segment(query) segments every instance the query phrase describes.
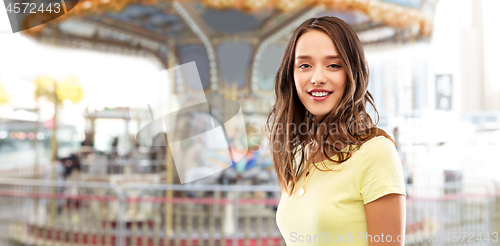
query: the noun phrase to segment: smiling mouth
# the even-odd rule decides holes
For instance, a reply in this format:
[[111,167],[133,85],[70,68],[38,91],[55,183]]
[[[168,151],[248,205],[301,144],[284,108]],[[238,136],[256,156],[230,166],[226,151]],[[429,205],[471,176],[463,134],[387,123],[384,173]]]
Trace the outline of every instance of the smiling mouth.
[[308,94],[312,96],[320,98],[325,97],[333,93],[334,92],[309,92]]

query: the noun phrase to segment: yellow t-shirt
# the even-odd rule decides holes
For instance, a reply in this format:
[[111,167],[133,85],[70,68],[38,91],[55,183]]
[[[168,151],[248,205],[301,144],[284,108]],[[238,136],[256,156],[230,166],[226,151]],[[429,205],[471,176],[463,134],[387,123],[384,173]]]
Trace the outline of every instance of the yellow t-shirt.
[[[287,246],[300,245],[345,245],[368,246],[367,235],[367,225],[364,205],[385,195],[392,193],[402,194],[406,196],[402,165],[395,146],[391,140],[382,136],[377,136],[364,143],[359,150],[355,151],[349,159],[340,165],[329,161],[324,162],[327,167],[337,169],[344,165],[340,171],[322,171],[318,169],[313,172],[305,187],[306,191],[302,197],[297,194],[304,182],[304,175],[299,176],[295,194],[288,198],[288,193],[282,191],[276,215],[276,222]],[[326,170],[322,163],[316,163],[319,168]]]

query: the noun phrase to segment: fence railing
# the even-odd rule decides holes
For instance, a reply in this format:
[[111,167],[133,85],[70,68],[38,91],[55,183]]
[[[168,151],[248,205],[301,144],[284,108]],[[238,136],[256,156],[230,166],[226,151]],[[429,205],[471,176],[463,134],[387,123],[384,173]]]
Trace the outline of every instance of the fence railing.
[[[11,178],[0,178],[0,245],[116,245],[120,246],[171,245],[242,245],[247,246],[286,245],[276,225],[275,214],[281,193],[277,186],[208,185],[126,185],[122,186],[105,183],[92,183]],[[406,235],[405,245],[498,245],[498,232],[500,232],[500,191],[494,184],[449,184],[444,186],[424,187],[407,186]],[[172,197],[166,197],[167,190],[172,192]]]
[[480,184],[451,183],[439,186],[433,186],[419,187],[407,186],[407,191],[408,195],[406,212],[407,216],[406,238],[405,245],[500,245],[500,189],[494,182],[485,182]]

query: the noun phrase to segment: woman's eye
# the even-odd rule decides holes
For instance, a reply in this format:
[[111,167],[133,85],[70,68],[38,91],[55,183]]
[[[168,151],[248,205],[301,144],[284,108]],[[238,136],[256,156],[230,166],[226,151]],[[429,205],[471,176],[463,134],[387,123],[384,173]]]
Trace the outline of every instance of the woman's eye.
[[299,65],[299,68],[307,68],[311,67],[307,64],[303,64]]
[[330,64],[329,67],[336,68],[340,68],[340,66],[336,64]]

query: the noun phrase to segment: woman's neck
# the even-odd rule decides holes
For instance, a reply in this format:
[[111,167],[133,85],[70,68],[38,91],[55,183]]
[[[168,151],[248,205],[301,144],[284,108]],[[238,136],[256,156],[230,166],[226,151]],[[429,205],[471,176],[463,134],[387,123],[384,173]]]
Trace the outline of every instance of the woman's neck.
[[312,162],[313,163],[317,163],[328,159],[327,158],[324,154],[323,151],[324,148],[326,151],[326,155],[331,158],[332,157],[336,155],[338,153],[332,148],[334,148],[340,151],[344,149],[347,145],[338,139],[335,139],[334,136],[330,136],[329,141],[325,141],[321,143],[314,141],[310,144],[308,149],[307,150],[307,156],[309,159],[312,155],[312,150],[318,150],[319,152],[314,158]]

